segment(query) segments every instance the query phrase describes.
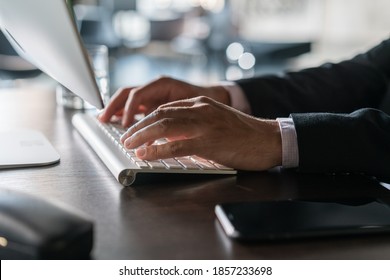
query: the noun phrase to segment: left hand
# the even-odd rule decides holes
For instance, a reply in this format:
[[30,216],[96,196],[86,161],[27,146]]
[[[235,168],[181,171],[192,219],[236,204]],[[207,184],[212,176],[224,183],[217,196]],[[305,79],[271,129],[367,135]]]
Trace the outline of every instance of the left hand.
[[111,99],[109,103],[99,116],[99,120],[103,122],[109,122],[113,116],[117,119],[120,119],[123,127],[128,127],[129,125],[134,123],[136,114],[149,114],[160,106],[169,102],[201,96],[206,96],[230,106],[230,96],[227,90],[222,86],[213,86],[203,87],[194,85],[167,77],[162,77],[141,87],[126,87],[118,90]]
[[[262,170],[281,165],[282,159],[280,130],[277,121],[257,119],[207,97],[202,96],[173,102],[162,105],[143,119],[129,128],[127,132],[120,139],[127,149],[136,149],[136,155],[140,158],[146,160],[152,160],[192,155],[196,155],[236,169],[249,170]],[[164,144],[153,144],[154,140],[168,138],[168,142]]]

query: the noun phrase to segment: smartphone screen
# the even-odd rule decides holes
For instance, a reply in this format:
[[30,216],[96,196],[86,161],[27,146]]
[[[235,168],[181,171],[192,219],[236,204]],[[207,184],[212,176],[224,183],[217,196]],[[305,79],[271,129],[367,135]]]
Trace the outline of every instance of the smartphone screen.
[[247,240],[266,240],[300,238],[323,236],[348,235],[371,233],[379,233],[390,232],[390,210],[389,206],[377,202],[373,202],[357,206],[328,202],[286,201],[279,201],[277,202],[250,202],[221,204],[216,206],[215,211],[217,217],[227,235],[233,238]]

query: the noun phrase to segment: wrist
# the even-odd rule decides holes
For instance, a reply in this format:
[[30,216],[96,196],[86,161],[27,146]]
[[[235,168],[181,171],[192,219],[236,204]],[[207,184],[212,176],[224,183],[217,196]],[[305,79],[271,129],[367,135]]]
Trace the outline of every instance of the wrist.
[[[281,133],[279,125],[276,120],[269,120],[259,119],[253,118],[255,128],[253,137],[249,136],[247,141],[245,142],[247,147],[246,151],[250,156],[252,165],[247,169],[254,170],[265,170],[282,165],[282,146]],[[248,148],[250,149],[248,153]]]
[[269,123],[270,127],[270,134],[269,134],[271,138],[269,143],[270,145],[270,152],[271,150],[270,161],[272,165],[273,166],[282,166],[283,157],[282,144],[282,139],[281,130],[279,124],[279,122],[275,120],[271,120],[273,121],[266,121]]

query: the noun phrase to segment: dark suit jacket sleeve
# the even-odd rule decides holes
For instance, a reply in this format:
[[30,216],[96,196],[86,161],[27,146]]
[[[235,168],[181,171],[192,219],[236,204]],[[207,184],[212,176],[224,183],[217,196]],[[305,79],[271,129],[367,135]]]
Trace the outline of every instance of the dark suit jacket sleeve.
[[390,178],[390,116],[378,109],[385,98],[389,86],[390,72],[390,40],[386,40],[366,53],[359,55],[352,59],[336,64],[326,64],[317,68],[306,69],[298,72],[286,73],[283,77],[268,76],[238,81],[238,85],[242,88],[251,105],[252,112],[255,116],[269,118],[292,116],[297,131],[299,154],[299,169],[303,171],[320,172],[355,172],[364,173],[384,178]]

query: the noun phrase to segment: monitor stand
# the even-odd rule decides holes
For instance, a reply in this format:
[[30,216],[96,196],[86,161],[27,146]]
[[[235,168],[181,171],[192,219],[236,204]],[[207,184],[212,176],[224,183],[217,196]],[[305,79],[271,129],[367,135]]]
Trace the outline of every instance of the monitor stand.
[[0,131],[0,169],[27,167],[50,165],[59,162],[60,156],[43,134],[35,130],[23,129],[7,131]]

